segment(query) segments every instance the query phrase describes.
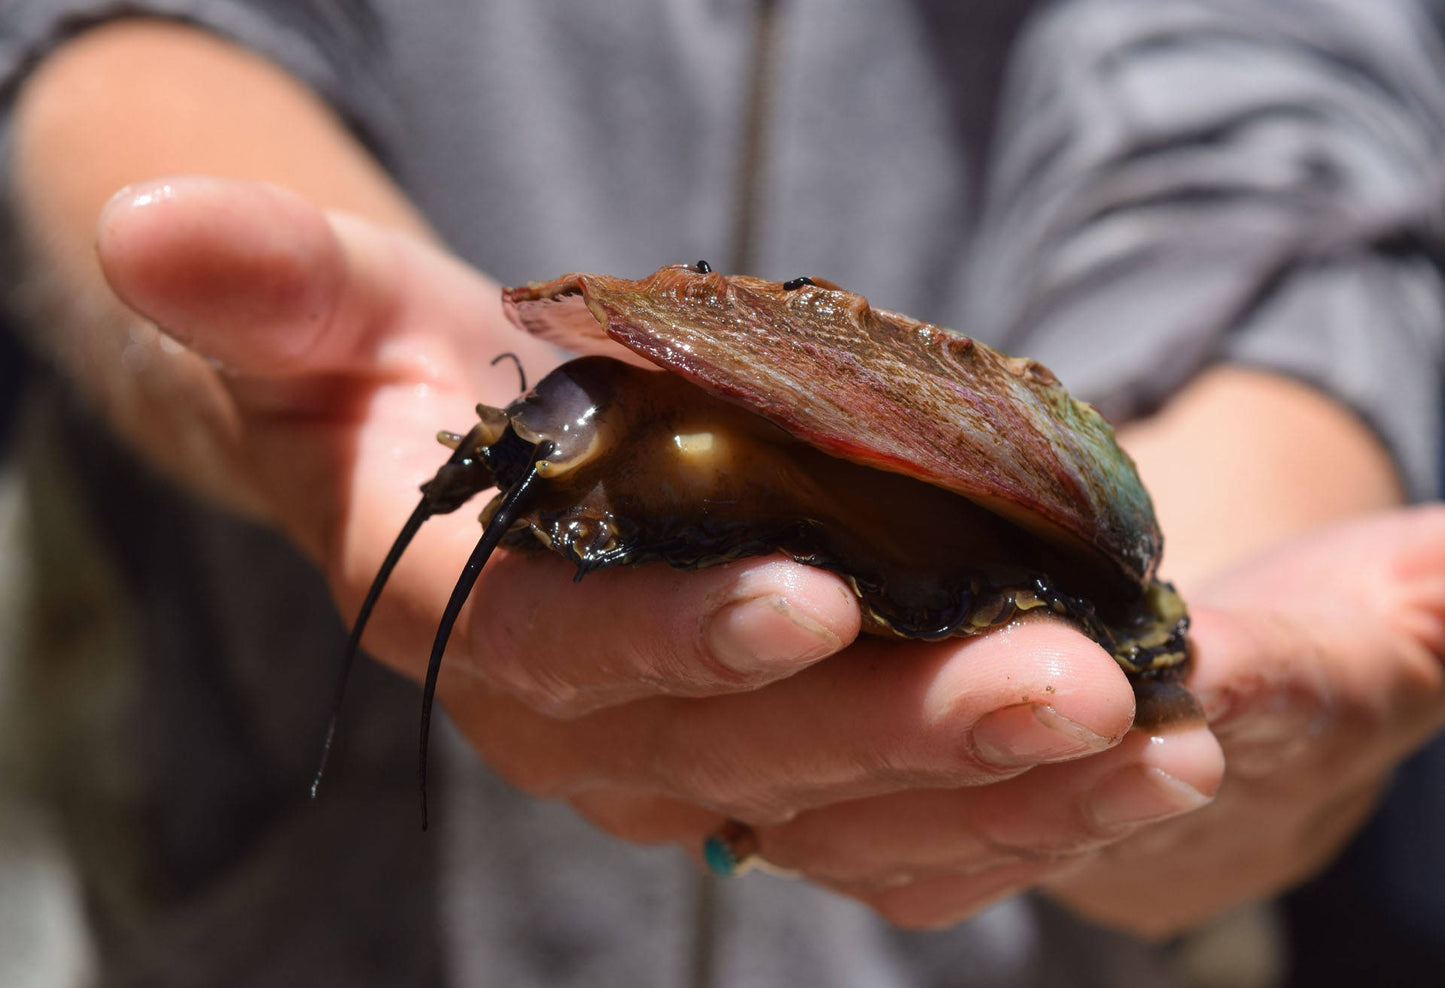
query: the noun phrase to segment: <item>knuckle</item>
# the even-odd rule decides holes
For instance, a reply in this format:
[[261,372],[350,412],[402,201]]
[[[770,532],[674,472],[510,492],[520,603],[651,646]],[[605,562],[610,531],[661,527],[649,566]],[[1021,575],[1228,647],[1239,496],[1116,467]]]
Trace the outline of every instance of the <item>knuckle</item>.
[[746,819],[743,808],[755,805],[758,801],[758,794],[740,780],[731,766],[715,763],[698,762],[686,767],[673,765],[665,775],[668,785],[687,800],[713,808],[720,812]]
[[974,837],[983,853],[993,864],[1047,864],[1065,860],[1117,841],[1128,831],[1107,827],[1096,821],[1083,800],[1075,800],[1072,804],[1061,807],[1046,819],[1031,821],[1014,818],[1002,820],[985,819],[975,831]]
[[645,642],[633,642],[625,649],[602,657],[611,668],[625,669],[637,684],[650,694],[694,698],[743,692],[765,684],[771,678],[762,674],[731,669],[718,659],[699,641],[691,642],[669,638]]
[[674,658],[649,657],[643,650],[604,648],[564,655],[532,648],[507,648],[487,658],[484,668],[487,681],[544,715],[559,720],[574,720],[605,707],[653,696],[702,696],[746,688],[746,683],[720,683],[711,675]]
[[531,689],[517,691],[518,698],[544,716],[558,720],[573,720],[578,719],[604,706],[606,701],[597,695],[570,685],[535,683]]
[[548,664],[526,661],[519,652],[509,650],[506,656],[488,663],[485,672],[486,678],[493,687],[512,696],[536,712],[552,719],[563,720],[575,719],[595,710],[601,703],[597,696],[553,672]]

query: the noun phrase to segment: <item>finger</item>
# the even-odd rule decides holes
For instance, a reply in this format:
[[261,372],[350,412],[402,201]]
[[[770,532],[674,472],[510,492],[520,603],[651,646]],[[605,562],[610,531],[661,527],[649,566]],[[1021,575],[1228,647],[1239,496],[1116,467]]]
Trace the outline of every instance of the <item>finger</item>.
[[[868,904],[897,926],[912,928],[932,928],[958,922],[992,902],[1032,886],[1073,867],[1075,862],[1064,860],[1016,860],[961,872],[934,874],[924,878],[900,873],[893,882],[871,880],[864,885],[823,877],[818,883]],[[615,836],[640,843],[680,843],[702,868],[700,836],[715,830],[724,818],[689,805],[611,786],[573,797],[573,806],[590,821]]]
[[193,346],[239,374],[274,374],[335,367],[345,348],[329,332],[342,326],[341,309],[362,304],[343,298],[351,285],[344,251],[323,214],[300,196],[274,186],[190,176],[129,187],[111,200],[101,215],[97,246],[103,270],[121,300],[154,320],[180,342]]
[[867,904],[893,925],[906,929],[922,930],[941,929],[966,920],[991,904],[1021,892],[1049,878],[1066,865],[1048,862],[1023,862],[1004,865],[976,874],[936,876],[902,884],[895,888],[865,893],[842,887],[838,890]]
[[[324,214],[294,192],[255,183],[190,176],[131,187],[114,197],[99,221],[98,252],[105,273],[121,299],[209,360],[236,407],[232,438],[247,475],[269,495],[276,521],[334,573],[340,551],[355,552],[373,568],[384,555],[386,532],[400,524],[416,502],[416,489],[444,458],[431,439],[439,428],[468,428],[477,399],[505,402],[515,394],[517,379],[511,367],[489,365],[496,352],[512,349],[539,370],[553,362],[550,348],[505,326],[497,286],[427,242],[341,214]],[[363,529],[348,542],[346,526]]]
[[[1053,622],[1033,621],[972,639],[899,645],[870,641],[762,689],[699,700],[655,699],[607,709],[567,722],[555,721],[484,686],[476,677],[455,676],[445,699],[455,721],[496,768],[528,790],[559,796],[607,781],[657,793],[753,823],[776,823],[809,807],[908,788],[968,785],[1013,777],[1033,765],[1075,758],[1111,747],[1127,732],[1133,713],[1133,696],[1118,666],[1095,643]],[[497,742],[524,737],[524,746]]]
[[570,567],[553,559],[513,557],[502,562],[476,598],[466,626],[466,640],[453,659],[460,666],[551,716],[574,716],[599,707],[657,695],[698,696],[749,690],[789,675],[845,647],[857,634],[861,615],[851,590],[834,574],[775,558],[760,558],[690,573],[659,567],[603,571],[575,584]]
[[339,213],[323,213],[301,196],[272,185],[204,177],[176,177],[129,187],[116,195],[101,214],[97,247],[103,270],[119,297],[172,335],[220,364],[231,379],[287,378],[348,373],[371,378],[464,378],[437,370],[438,360],[478,367],[478,375],[510,395],[516,376],[488,366],[496,344],[483,345],[489,333],[445,333],[440,329],[492,324],[534,360],[551,349],[503,326],[497,286],[427,242]]
[[604,786],[574,795],[569,799],[575,810],[594,825],[620,839],[643,844],[676,843],[691,851],[700,850],[704,837],[724,824],[725,818],[716,813],[672,799],[618,786]]
[[1133,732],[1114,749],[1091,758],[1037,768],[1017,778],[993,785],[959,789],[912,791],[817,808],[782,825],[758,829],[759,854],[770,863],[827,882],[862,888],[885,888],[922,877],[995,868],[1010,863],[1064,859],[1113,843],[1142,825],[1190,812],[1209,803],[1220,784],[1225,764],[1218,743],[1206,729],[1152,737]]
[[[854,595],[840,579],[824,571],[768,556],[689,573],[659,566],[603,570],[577,583],[574,568],[548,554],[503,552],[488,563],[464,608],[446,654],[441,679],[443,695],[454,678],[464,677],[492,690],[512,695],[546,716],[572,718],[599,708],[657,696],[702,696],[753,689],[793,673],[843,648],[857,635],[861,616]],[[455,574],[459,573],[481,529],[468,518],[447,518],[429,522],[395,572],[368,629],[367,648],[413,674],[418,673]],[[343,585],[365,587],[376,565],[363,549],[349,556],[350,567],[336,574]]]

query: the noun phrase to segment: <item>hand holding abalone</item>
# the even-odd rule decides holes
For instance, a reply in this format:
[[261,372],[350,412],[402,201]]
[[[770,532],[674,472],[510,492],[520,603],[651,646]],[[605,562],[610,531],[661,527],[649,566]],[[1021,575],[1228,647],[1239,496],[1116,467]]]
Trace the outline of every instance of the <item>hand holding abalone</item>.
[[1163,543],[1147,492],[1109,426],[1091,407],[1072,398],[1047,369],[932,325],[881,309],[819,278],[779,282],[718,274],[701,265],[668,267],[638,281],[580,273],[504,291],[505,308],[515,324],[583,356],[560,366],[507,408],[478,407],[478,422],[466,435],[442,434],[455,451],[433,479],[377,576],[352,632],[347,667],[385,578],[421,522],[495,486],[499,491],[483,512],[484,533],[446,608],[432,652],[423,702],[422,769],[436,675],[455,616],[496,545],[553,551],[575,564],[578,578],[597,568],[658,562],[689,569],[774,551],[839,574],[859,597],[866,633],[920,639],[977,634],[1033,611],[1069,620],[1108,651],[1130,677],[1140,701],[1138,722],[1155,724],[1193,714],[1193,703],[1176,683],[1185,668],[1187,615],[1181,598],[1156,575]]

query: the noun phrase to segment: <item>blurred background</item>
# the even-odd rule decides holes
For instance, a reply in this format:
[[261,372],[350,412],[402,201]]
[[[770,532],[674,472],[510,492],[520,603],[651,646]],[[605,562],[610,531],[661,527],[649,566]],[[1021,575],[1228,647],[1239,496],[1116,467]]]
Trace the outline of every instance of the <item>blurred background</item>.
[[[1270,914],[1251,913],[1250,923],[1263,923],[1284,948],[1281,985],[1290,988],[1328,988],[1365,985],[1434,986],[1445,984],[1445,738],[1438,738],[1400,767],[1389,795],[1374,818],[1328,871],[1284,897]],[[20,411],[27,379],[36,372],[8,327],[0,327],[0,457],[10,460],[15,420]],[[1231,984],[1229,959],[1240,941],[1227,929],[1208,932],[1196,942],[1181,941],[1180,951],[1197,950],[1201,985],[1220,988]],[[3,925],[19,916],[32,921],[34,901],[17,896],[16,889],[27,888],[24,863],[4,856],[18,845],[0,844],[0,950],[7,941]],[[0,654],[0,711],[8,666],[17,656]],[[0,774],[0,837],[5,834],[5,777]],[[5,596],[6,569],[0,560],[0,598]],[[83,972],[85,959],[77,960],[76,972]],[[0,976],[7,968],[0,958]]]

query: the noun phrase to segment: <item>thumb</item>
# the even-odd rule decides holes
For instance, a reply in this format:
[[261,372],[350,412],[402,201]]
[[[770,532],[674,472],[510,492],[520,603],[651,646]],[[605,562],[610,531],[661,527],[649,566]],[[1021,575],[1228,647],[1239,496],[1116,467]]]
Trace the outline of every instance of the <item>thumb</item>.
[[[100,215],[97,248],[102,271],[120,299],[190,347],[239,376],[290,377],[343,369],[356,346],[355,331],[367,323],[364,310],[385,302],[373,279],[355,277],[356,263],[365,261],[357,246],[344,244],[331,219],[299,195],[275,186],[205,177],[179,177],[128,187],[115,195]],[[385,265],[365,265],[384,272]]]

